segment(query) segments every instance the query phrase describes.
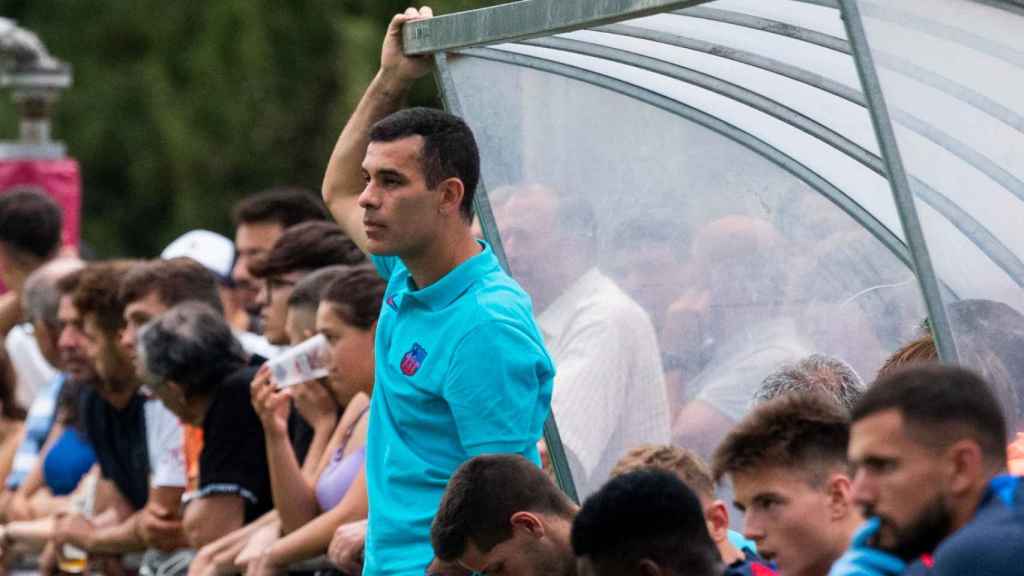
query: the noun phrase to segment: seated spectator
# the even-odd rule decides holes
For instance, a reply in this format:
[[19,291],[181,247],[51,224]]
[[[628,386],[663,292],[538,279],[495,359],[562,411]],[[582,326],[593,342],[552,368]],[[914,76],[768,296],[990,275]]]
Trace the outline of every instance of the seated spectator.
[[708,457],[725,433],[747,413],[751,399],[762,381],[782,364],[794,362],[808,355],[807,347],[798,333],[795,321],[784,313],[785,259],[787,244],[774,226],[765,220],[741,215],[731,215],[709,223],[698,231],[693,242],[694,277],[703,281],[697,293],[673,305],[674,314],[668,320],[667,331],[675,331],[675,336],[664,339],[671,351],[693,364],[683,370],[685,394],[690,400],[674,417],[674,443],[694,450],[703,457]]
[[115,555],[147,549],[173,550],[185,544],[180,523],[175,519],[184,486],[185,472],[181,454],[181,428],[177,418],[157,401],[142,396],[131,358],[124,354],[118,342],[124,323],[124,303],[117,294],[122,280],[135,262],[115,261],[90,265],[61,279],[58,287],[65,292],[74,287],[70,309],[61,310],[64,332],[61,339],[80,338],[87,357],[98,377],[82,397],[80,415],[87,437],[95,452],[102,476],[96,492],[105,495],[96,509],[97,514],[105,513],[110,520],[104,524],[80,514],[71,514],[59,520],[55,525],[54,543],[59,551],[63,544],[71,544],[90,553]]
[[160,260],[170,260],[181,258],[188,258],[196,261],[212,273],[217,282],[217,288],[224,316],[232,326],[236,337],[246,352],[269,359],[279,353],[279,349],[268,342],[266,338],[249,330],[249,314],[242,304],[237,290],[231,277],[232,268],[235,262],[235,248],[231,240],[219,234],[205,230],[191,230],[173,241],[161,252]]
[[784,396],[761,404],[736,425],[719,446],[714,456],[713,471],[717,481],[727,476],[732,482],[736,507],[744,513],[744,536],[755,542],[759,554],[767,560],[777,562],[779,573],[789,576],[823,576],[845,549],[861,518],[850,497],[850,481],[846,453],[849,425],[848,416],[831,398],[815,394]]
[[[255,303],[259,286],[249,271],[249,266],[270,251],[276,241],[287,228],[306,221],[317,220],[323,221],[329,218],[327,211],[316,193],[298,188],[281,187],[271,189],[243,198],[233,208],[232,216],[236,229],[235,234],[236,260],[231,274],[236,287],[236,294],[244,308],[258,317],[260,307]],[[236,328],[260,332],[257,321],[251,323],[249,327],[236,326]]]
[[[261,555],[268,544],[277,540],[280,534],[280,521],[277,511],[273,510],[257,520],[201,548],[190,566],[192,574],[203,574],[210,570],[227,571],[244,568]],[[318,466],[333,433],[340,415],[325,386],[319,381],[296,386],[293,395],[295,408],[313,428],[313,436],[303,461],[302,474],[315,482],[319,471]],[[322,291],[349,267],[343,266],[332,266],[310,274],[298,283],[290,296],[286,324],[290,344],[295,345],[316,334],[316,313]],[[300,451],[293,441],[292,446],[298,459]],[[196,470],[196,483],[198,483],[198,464]]]
[[[847,553],[832,567],[832,576],[925,573],[940,575],[982,574],[996,576],[1021,574],[1020,559],[1024,551],[1024,490],[1019,477],[1006,475],[1006,430],[1004,414],[988,383],[973,373],[960,368],[941,366],[916,366],[882,377],[869,389],[853,411],[848,455],[856,470],[852,490],[854,502],[862,507],[868,520],[854,538]],[[926,563],[915,561],[927,553]],[[927,570],[921,569],[921,563],[932,564]]]
[[[0,333],[18,378],[17,399],[24,406],[30,405],[37,394],[45,392],[56,372],[51,363],[54,358],[53,351],[41,349],[33,335],[34,324],[22,324],[22,299],[25,294],[25,282],[32,273],[57,256],[60,246],[63,217],[59,205],[41,190],[27,187],[5,191],[0,197],[0,278],[9,291],[0,295]],[[43,342],[53,341],[43,333]]]
[[574,574],[576,565],[570,542],[570,529],[578,508],[537,465],[518,455],[486,455],[472,458],[461,465],[451,477],[431,527],[431,541],[437,561],[454,564],[476,573],[522,576],[537,574]]
[[710,468],[694,453],[684,448],[667,445],[663,446],[644,446],[631,451],[613,468],[612,477],[616,477],[639,470],[662,470],[674,474],[690,488],[699,498],[709,533],[714,541],[727,568],[726,574],[737,576],[750,573],[756,566],[760,574],[774,574],[773,570],[757,556],[753,542],[747,541],[729,529],[730,522],[728,506],[715,498],[715,487]]
[[206,303],[186,302],[172,308],[145,326],[138,336],[139,365],[152,392],[185,423],[203,428],[203,444],[199,460],[199,486],[191,501],[184,512],[183,525],[190,545],[197,549],[251,521],[272,508],[269,474],[260,422],[250,403],[249,386],[256,369],[248,365],[247,358],[223,317]]
[[494,197],[505,250],[515,278],[531,296],[542,335],[556,367],[551,404],[578,494],[582,497],[596,490],[606,479],[612,467],[627,450],[641,444],[668,442],[670,427],[667,396],[656,334],[647,313],[597,267],[598,227],[592,205],[581,195],[557,192],[542,184],[501,189]]
[[784,365],[764,379],[759,390],[755,393],[752,404],[757,405],[787,394],[823,394],[832,398],[846,411],[850,411],[863,393],[864,384],[853,368],[841,360],[818,354],[813,354],[796,363]]
[[333,222],[313,221],[296,225],[285,230],[266,255],[250,264],[249,273],[261,282],[256,302],[260,309],[264,335],[271,344],[281,346],[289,344],[285,326],[288,299],[296,283],[313,271],[330,265],[353,265],[366,262],[366,256]]
[[316,330],[325,336],[331,349],[331,359],[328,386],[334,402],[345,408],[317,469],[315,481],[309,481],[300,472],[294,456],[282,442],[282,416],[289,391],[277,392],[268,384],[266,372],[261,372],[253,382],[253,401],[263,420],[271,466],[275,504],[281,519],[282,538],[265,549],[252,574],[273,574],[290,564],[325,553],[335,531],[341,524],[366,518],[367,508],[364,462],[370,396],[374,382],[374,341],[376,325],[386,285],[374,269],[367,267],[350,267],[340,273],[323,291],[316,317]]
[[718,551],[708,532],[698,496],[673,474],[659,470],[640,470],[614,478],[586,501],[573,522],[571,534],[572,549],[579,559],[579,569],[582,574],[597,576],[721,576],[725,569]]
[[[27,508],[29,493],[35,492],[38,486],[34,485],[18,494],[19,489],[38,464],[41,451],[53,431],[58,400],[68,376],[67,372],[58,372],[30,404],[25,426],[24,437],[19,445],[11,471],[5,482],[6,489],[0,499],[0,508],[8,519],[27,519],[35,515]],[[59,341],[61,330],[58,313],[61,296],[56,284],[63,276],[80,268],[82,264],[74,259],[57,259],[39,268],[26,279],[22,303],[26,321],[33,326],[33,333],[39,350],[48,363],[60,370],[66,370],[64,354]]]

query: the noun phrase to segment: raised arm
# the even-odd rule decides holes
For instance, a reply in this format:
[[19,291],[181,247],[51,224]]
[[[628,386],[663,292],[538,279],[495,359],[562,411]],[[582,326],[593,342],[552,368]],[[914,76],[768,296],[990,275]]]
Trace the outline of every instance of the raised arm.
[[322,186],[323,199],[341,228],[362,250],[366,251],[366,234],[362,223],[363,211],[358,204],[358,198],[364,187],[362,164],[369,142],[369,129],[375,122],[400,109],[412,84],[431,69],[428,57],[406,57],[402,51],[402,27],[406,22],[432,17],[432,11],[428,6],[419,10],[411,8],[393,17],[388,27],[383,44],[380,69],[364,94],[339,137],[329,161]]

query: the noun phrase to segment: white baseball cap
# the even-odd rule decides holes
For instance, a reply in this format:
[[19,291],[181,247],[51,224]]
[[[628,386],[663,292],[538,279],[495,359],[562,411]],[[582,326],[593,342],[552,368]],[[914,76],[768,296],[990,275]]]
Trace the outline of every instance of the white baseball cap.
[[230,279],[235,257],[235,251],[233,242],[224,236],[211,231],[198,229],[190,231],[181,236],[169,244],[161,254],[161,259],[169,259],[179,257],[188,257],[198,262],[225,281]]

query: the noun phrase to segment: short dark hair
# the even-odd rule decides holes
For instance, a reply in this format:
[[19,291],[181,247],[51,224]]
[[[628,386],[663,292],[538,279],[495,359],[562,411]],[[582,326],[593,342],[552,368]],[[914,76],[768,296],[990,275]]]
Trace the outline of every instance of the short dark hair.
[[74,305],[82,316],[93,315],[99,327],[108,335],[115,333],[124,327],[123,311],[126,303],[120,296],[120,285],[131,269],[139,264],[139,261],[127,260],[113,260],[86,265],[77,276],[77,284],[73,296]]
[[450,562],[462,557],[470,540],[478,550],[486,552],[512,536],[511,516],[520,511],[557,515],[568,519],[572,517],[575,507],[565,494],[560,491],[540,467],[519,455],[501,454],[475,457],[462,464],[451,477],[431,527],[431,540],[436,556],[444,561]]
[[413,107],[396,112],[380,120],[371,127],[369,135],[370,142],[390,142],[417,135],[424,139],[420,159],[426,185],[432,189],[445,179],[454,177],[462,181],[464,188],[464,196],[459,210],[466,221],[472,220],[473,212],[472,204],[480,173],[480,159],[478,147],[473,132],[461,118],[440,110],[422,107]]
[[55,201],[43,192],[31,187],[17,187],[0,194],[0,241],[21,254],[40,260],[48,259],[54,255],[60,246],[63,220],[61,209]]
[[214,273],[191,258],[179,257],[165,260],[161,259],[144,262],[132,268],[125,276],[120,286],[120,297],[126,305],[144,298],[151,293],[156,293],[165,306],[172,307],[182,302],[193,300],[203,302],[215,310],[223,313],[223,305],[220,297],[218,280]]
[[726,436],[715,451],[712,467],[716,481],[726,475],[766,466],[783,468],[810,474],[807,481],[817,485],[826,479],[827,472],[839,468],[848,471],[847,448],[849,437],[849,414],[829,397],[821,394],[789,394],[760,404],[737,424]]
[[357,266],[341,272],[340,276],[326,286],[321,295],[321,301],[328,302],[343,321],[350,325],[368,330],[378,318],[387,284],[371,266]]
[[614,478],[586,500],[576,517],[571,532],[572,547],[577,557],[589,557],[599,575],[640,573],[636,565],[647,558],[675,574],[706,576],[722,574],[721,556],[708,531],[700,502],[695,493],[673,474],[662,470],[640,470]]
[[892,373],[879,379],[870,387],[852,412],[852,421],[856,422],[880,412],[894,409],[903,417],[907,434],[921,445],[936,448],[944,448],[962,439],[970,438],[978,443],[985,458],[992,464],[1001,468],[1005,466],[1007,435],[1004,415],[990,385],[976,373],[959,367],[937,365],[916,365]]
[[189,301],[177,305],[146,325],[139,334],[140,359],[149,379],[164,381],[173,381],[182,387],[187,398],[209,395],[229,374],[245,366],[246,356],[223,315],[201,302]]
[[284,275],[294,271],[311,271],[327,266],[341,264],[353,265],[366,261],[366,256],[359,248],[334,222],[312,221],[298,224],[285,229],[266,256],[254,262],[248,268],[252,275],[259,278]]
[[284,229],[306,221],[317,220],[323,221],[329,219],[329,215],[319,196],[310,190],[296,187],[277,187],[243,198],[235,205],[232,215],[235,225],[258,223],[279,223]]
[[288,299],[287,306],[295,308],[305,308],[315,310],[318,306],[322,295],[327,286],[342,276],[351,267],[344,265],[335,265],[320,269],[302,278],[294,287]]

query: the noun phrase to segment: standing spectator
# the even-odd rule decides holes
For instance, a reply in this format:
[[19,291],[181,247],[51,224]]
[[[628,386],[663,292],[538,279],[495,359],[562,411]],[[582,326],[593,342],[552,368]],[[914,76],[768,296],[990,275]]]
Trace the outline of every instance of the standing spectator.
[[[848,552],[832,567],[831,576],[865,575],[874,576],[924,572],[941,576],[971,574],[1005,576],[1021,574],[1020,558],[1024,552],[1024,494],[1019,477],[1006,475],[1006,430],[1004,414],[988,383],[974,373],[955,367],[919,365],[882,377],[868,390],[855,409],[848,454],[855,467],[853,498],[869,519],[854,538]],[[921,569],[921,563],[932,565],[927,571]],[[923,555],[931,555],[922,562],[915,561]]]
[[640,470],[614,478],[586,501],[573,522],[571,540],[583,574],[597,576],[721,576],[724,570],[719,553],[708,533],[698,497],[672,473],[659,470]]
[[583,497],[597,489],[606,480],[614,464],[630,449],[643,444],[668,443],[670,432],[669,406],[656,335],[647,313],[596,266],[598,246],[596,217],[589,202],[574,194],[557,194],[546,186],[534,185],[500,191],[495,198],[503,241],[511,269],[539,310],[537,321],[557,368],[551,405],[579,495]]
[[333,214],[348,236],[369,253],[388,285],[377,326],[375,381],[366,458],[366,481],[370,503],[364,574],[422,575],[432,556],[429,529],[448,478],[461,463],[475,455],[490,453],[518,453],[540,463],[537,443],[549,411],[554,369],[534,320],[529,296],[503,271],[489,245],[472,237],[472,200],[479,177],[479,154],[472,132],[461,119],[440,111],[420,108],[397,111],[414,80],[430,71],[429,60],[405,57],[400,44],[403,23],[432,14],[428,8],[394,16],[385,36],[380,71],[365,93],[338,140],[325,174],[323,194]]
[[332,265],[355,265],[366,261],[366,257],[334,222],[314,221],[300,224],[287,228],[266,255],[249,266],[249,273],[261,283],[256,302],[260,308],[264,335],[271,344],[278,346],[288,345],[288,340],[285,325],[288,298],[296,284],[304,277],[315,270]]
[[713,467],[716,481],[728,476],[732,483],[736,507],[744,513],[744,536],[754,541],[761,557],[777,563],[780,573],[789,576],[822,576],[842,553],[862,519],[851,499],[849,469],[846,459],[846,447],[849,434],[849,417],[831,398],[813,394],[783,396],[759,405],[726,436],[715,453]]
[[172,308],[145,326],[138,336],[139,362],[149,386],[162,403],[184,422],[203,429],[203,444],[199,462],[199,488],[192,498],[204,502],[204,506],[187,506],[184,513],[184,527],[190,546],[199,548],[254,520],[272,507],[269,475],[261,426],[250,402],[249,385],[257,369],[248,365],[246,356],[223,317],[208,305],[198,302],[185,302]]
[[92,553],[116,555],[153,548],[172,550],[184,544],[180,522],[175,519],[185,482],[185,473],[181,450],[181,428],[177,418],[157,401],[148,399],[140,393],[141,383],[136,376],[131,357],[124,354],[118,340],[124,325],[123,315],[124,303],[119,296],[119,286],[135,262],[114,261],[95,264],[64,277],[59,284],[62,292],[75,285],[65,331],[81,340],[86,354],[98,377],[82,397],[80,417],[103,475],[97,491],[110,495],[107,507],[116,518],[112,523],[100,525],[80,514],[67,515],[56,523],[54,540],[58,550],[66,542]]
[[258,375],[253,384],[254,403],[263,419],[268,448],[268,461],[271,465],[276,508],[280,513],[283,537],[265,549],[255,574],[273,574],[290,564],[325,553],[334,532],[341,524],[365,518],[368,509],[364,475],[369,402],[373,387],[374,369],[374,335],[386,284],[371,267],[354,267],[340,272],[322,293],[316,328],[326,339],[331,349],[330,375],[327,379],[331,397],[344,411],[335,428],[328,448],[321,458],[312,481],[302,477],[294,456],[283,446],[281,413],[267,414],[275,405],[281,410],[283,393],[274,393]]
[[61,243],[62,215],[59,205],[43,192],[27,188],[22,188],[0,194],[0,278],[11,292],[0,295],[0,336],[4,337],[6,349],[14,365],[18,380],[17,397],[22,405],[29,405],[38,393],[46,389],[56,372],[41,351],[32,335],[31,325],[21,324],[22,314],[21,298],[25,282],[31,273],[56,256]]
[[235,236],[236,260],[231,274],[243,306],[252,313],[259,314],[256,300],[258,285],[249,270],[249,266],[268,252],[287,227],[311,220],[328,220],[328,215],[322,203],[313,192],[298,188],[281,187],[271,189],[246,197],[237,203],[233,211],[233,218],[236,228]]
[[[33,331],[39,350],[51,365],[62,370],[66,370],[60,343],[61,328],[58,314],[61,294],[57,287],[58,281],[64,276],[81,268],[81,262],[71,259],[59,259],[41,267],[30,275],[25,283],[25,290],[22,301],[25,318],[33,327]],[[67,372],[59,372],[49,382],[46,390],[37,395],[30,405],[26,422],[24,438],[18,448],[16,457],[10,473],[6,479],[7,496],[12,496],[38,462],[40,452],[51,431],[55,418],[58,398],[68,376]],[[28,515],[25,506],[26,502],[22,501],[15,505],[12,518],[25,519]]]

